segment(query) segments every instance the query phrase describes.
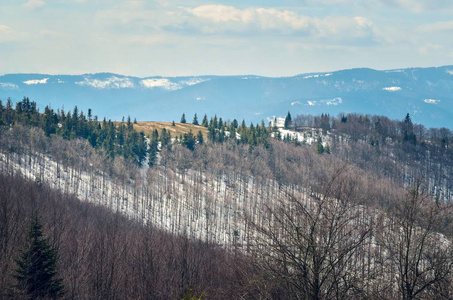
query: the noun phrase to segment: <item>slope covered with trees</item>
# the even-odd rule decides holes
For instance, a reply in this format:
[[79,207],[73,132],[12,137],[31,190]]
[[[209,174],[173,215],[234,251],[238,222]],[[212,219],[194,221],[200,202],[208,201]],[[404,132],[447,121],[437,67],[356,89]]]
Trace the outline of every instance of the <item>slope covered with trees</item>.
[[[72,289],[72,294],[64,294],[69,298],[135,299],[146,298],[182,298],[185,293],[206,294],[206,298],[227,299],[343,299],[358,298],[381,299],[451,299],[453,258],[451,205],[449,187],[444,181],[450,176],[449,146],[444,141],[434,138],[437,130],[423,130],[411,123],[409,115],[401,121],[393,121],[382,117],[354,115],[328,116],[293,116],[283,132],[277,126],[251,125],[204,116],[201,123],[207,130],[206,138],[190,131],[173,138],[165,128],[143,137],[147,150],[142,163],[120,151],[112,155],[97,143],[93,145],[89,138],[45,132],[42,127],[43,114],[31,113],[29,118],[42,121],[33,124],[13,109],[4,107],[1,114],[0,169],[7,183],[2,192],[2,228],[10,228],[2,233],[2,241],[7,241],[1,262],[6,275],[12,268],[11,260],[23,246],[24,218],[29,218],[36,209],[45,221],[44,229],[49,239],[62,256],[59,263],[73,268],[59,268],[66,289]],[[131,136],[135,131],[131,122],[110,127],[115,134],[113,149],[121,149],[117,136],[123,125]],[[110,124],[98,121],[85,121],[101,132]],[[434,178],[428,168],[438,168],[441,164],[444,171]],[[54,201],[50,206],[38,193],[42,190]],[[4,288],[11,284],[11,277],[1,277]],[[7,189],[19,181],[22,188]],[[290,131],[302,139],[298,140],[289,135]],[[318,151],[319,144],[330,151]],[[82,231],[80,238],[72,239],[66,236],[76,236]],[[421,131],[431,133],[420,138]]]

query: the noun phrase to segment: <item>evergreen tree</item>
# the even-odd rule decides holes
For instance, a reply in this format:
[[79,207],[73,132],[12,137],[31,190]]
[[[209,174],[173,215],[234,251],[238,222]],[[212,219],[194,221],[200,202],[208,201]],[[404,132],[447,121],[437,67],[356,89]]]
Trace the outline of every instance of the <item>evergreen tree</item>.
[[182,124],[186,123],[186,121],[185,114],[183,113],[181,118],[180,123],[184,123]]
[[316,146],[316,153],[321,154],[323,154],[325,150],[323,145],[322,142],[321,138],[318,138],[318,140]]
[[291,124],[292,120],[290,112],[288,110],[288,113],[285,119],[284,124],[284,128],[287,129],[288,129]]
[[171,126],[173,126],[174,128],[175,124],[174,120],[173,119]]
[[224,125],[222,118],[220,116],[218,123],[218,127],[216,127],[220,130],[223,129]]
[[204,141],[202,132],[200,131],[198,131],[197,138],[197,140],[200,145],[203,144]]
[[64,293],[64,287],[61,279],[56,278],[57,273],[56,270],[57,255],[56,251],[43,236],[42,231],[42,227],[37,216],[35,216],[32,222],[28,235],[26,248],[21,254],[20,259],[16,259],[17,267],[15,277],[17,281],[16,288],[28,299],[39,299],[46,298],[57,299],[62,297]]
[[198,121],[197,114],[195,113],[192,124],[195,125],[199,125]]
[[189,131],[189,133],[185,133],[181,140],[182,140],[182,144],[187,148],[192,151],[193,151],[196,143],[195,137],[192,132],[193,131]]
[[416,135],[415,137],[413,126],[409,113],[408,112],[402,124],[403,137],[403,141],[406,142],[408,142],[415,145],[416,143]]
[[205,114],[202,121],[202,126],[207,127],[208,127],[209,123],[208,125],[208,119],[206,114]]

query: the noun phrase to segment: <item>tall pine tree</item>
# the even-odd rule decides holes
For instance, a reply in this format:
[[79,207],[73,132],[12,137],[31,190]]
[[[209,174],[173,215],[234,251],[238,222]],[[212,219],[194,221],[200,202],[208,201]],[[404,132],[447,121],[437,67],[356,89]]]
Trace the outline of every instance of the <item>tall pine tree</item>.
[[14,277],[17,281],[16,289],[27,299],[42,299],[44,298],[57,299],[62,297],[64,293],[64,287],[62,283],[62,279],[58,279],[56,269],[57,255],[56,251],[43,236],[42,231],[42,227],[37,216],[35,216],[32,222],[28,235],[26,249],[21,254],[20,259],[16,260],[17,266]]

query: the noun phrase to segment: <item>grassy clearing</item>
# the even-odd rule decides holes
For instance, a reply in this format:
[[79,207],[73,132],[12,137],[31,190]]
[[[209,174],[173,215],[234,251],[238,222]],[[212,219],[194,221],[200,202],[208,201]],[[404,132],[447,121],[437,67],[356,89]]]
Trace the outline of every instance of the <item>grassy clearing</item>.
[[170,132],[172,137],[175,137],[192,131],[192,133],[196,135],[200,130],[206,138],[207,134],[207,128],[203,127],[204,126],[195,125],[187,123],[176,123],[173,127],[171,122],[154,122],[148,121],[146,122],[138,122],[137,124],[133,124],[135,130],[140,132],[144,132],[146,136],[150,134],[156,129],[160,133],[163,128]]

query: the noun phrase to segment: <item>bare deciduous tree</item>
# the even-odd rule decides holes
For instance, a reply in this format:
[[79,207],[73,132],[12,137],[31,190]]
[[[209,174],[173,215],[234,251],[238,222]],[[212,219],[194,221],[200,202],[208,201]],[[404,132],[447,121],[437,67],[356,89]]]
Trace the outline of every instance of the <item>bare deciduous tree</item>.
[[389,209],[389,213],[382,234],[378,235],[378,244],[384,249],[380,262],[388,270],[395,270],[392,273],[381,274],[391,281],[388,288],[398,292],[398,299],[441,299],[443,294],[446,299],[451,299],[451,295],[446,294],[446,289],[453,266],[453,250],[451,242],[441,233],[445,224],[446,217],[451,213],[451,204],[435,203],[422,189],[419,181],[408,192],[404,198]]
[[357,261],[370,235],[371,225],[364,212],[364,208],[354,203],[353,198],[357,188],[354,182],[354,176],[348,172],[347,168],[343,166],[334,170],[328,181],[324,182],[324,190],[317,195],[303,199],[292,197],[280,199],[266,208],[266,221],[260,223],[252,222],[258,232],[255,247],[255,257],[262,261],[258,264],[268,276],[280,285],[285,295],[295,299],[347,299],[351,297],[360,295],[362,286],[359,268]]

